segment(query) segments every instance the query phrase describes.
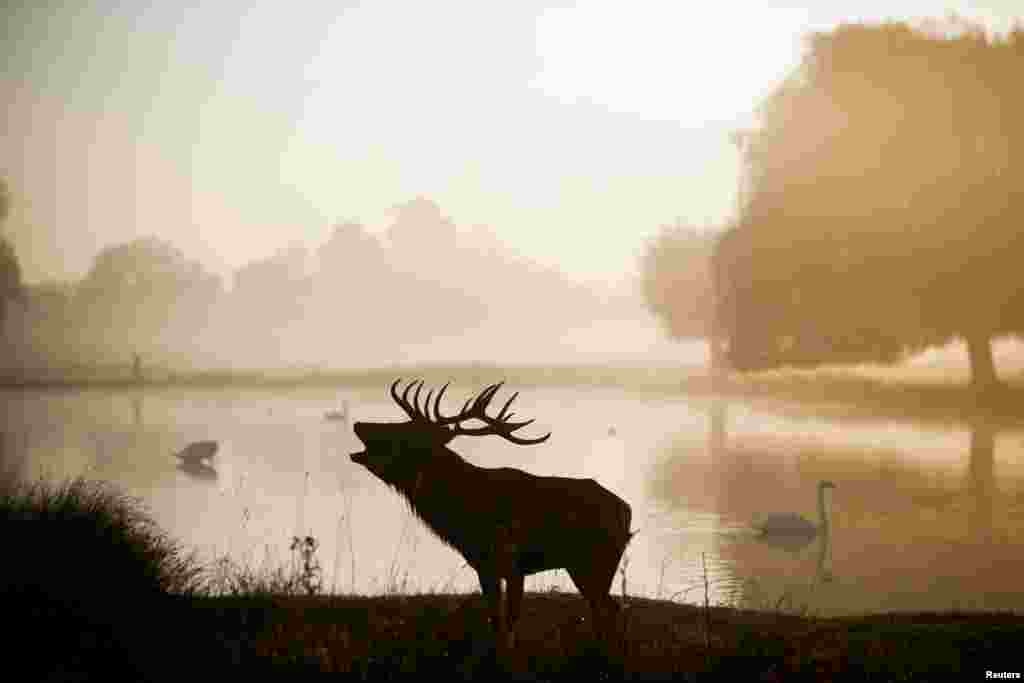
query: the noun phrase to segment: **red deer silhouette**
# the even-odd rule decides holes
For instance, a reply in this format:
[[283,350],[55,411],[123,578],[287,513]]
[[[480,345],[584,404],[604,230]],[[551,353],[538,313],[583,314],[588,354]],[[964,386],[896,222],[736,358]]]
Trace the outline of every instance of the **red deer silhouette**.
[[[353,461],[363,466],[405,498],[415,513],[440,539],[458,551],[478,574],[482,592],[489,605],[499,647],[511,647],[521,606],[525,575],[564,567],[591,607],[597,634],[604,639],[614,634],[620,607],[608,593],[620,559],[632,535],[630,505],[592,479],[537,476],[512,468],[484,468],[473,465],[445,446],[456,436],[497,435],[518,445],[540,444],[550,437],[522,438],[512,434],[534,421],[512,422],[508,408],[519,393],[514,393],[495,417],[487,416],[486,408],[503,383],[492,384],[466,402],[459,414],[442,416],[439,406],[448,384],[443,385],[431,407],[432,390],[428,391],[423,409],[418,403],[423,381],[408,384],[400,397],[396,391],[401,379],[391,385],[390,395],[410,419],[400,423],[354,423],[354,431],[367,449],[351,455]],[[462,424],[475,419],[484,426],[467,427]],[[410,403],[409,392],[415,385],[415,392]],[[503,595],[502,580],[508,585]]]

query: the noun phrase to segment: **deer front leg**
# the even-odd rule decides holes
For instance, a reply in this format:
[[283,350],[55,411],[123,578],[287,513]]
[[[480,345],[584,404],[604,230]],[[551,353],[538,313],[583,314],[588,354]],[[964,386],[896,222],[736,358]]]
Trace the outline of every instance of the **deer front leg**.
[[507,624],[505,604],[506,600],[502,590],[501,582],[493,568],[486,570],[478,570],[478,575],[484,597],[488,605],[489,619],[495,634],[497,644],[500,650],[507,642]]
[[517,529],[514,524],[500,527],[497,531],[494,552],[495,564],[499,580],[500,596],[498,616],[502,623],[502,643],[508,650],[514,646],[514,626],[519,616],[523,591],[524,578],[518,569],[517,558],[518,546],[514,539]]
[[484,568],[477,569],[483,591],[489,603],[492,623],[500,649],[511,649],[514,644],[514,635],[511,627],[518,618],[523,588],[523,579],[516,566],[516,545],[513,541],[511,531],[505,527],[499,527],[496,532],[490,555],[490,560]]

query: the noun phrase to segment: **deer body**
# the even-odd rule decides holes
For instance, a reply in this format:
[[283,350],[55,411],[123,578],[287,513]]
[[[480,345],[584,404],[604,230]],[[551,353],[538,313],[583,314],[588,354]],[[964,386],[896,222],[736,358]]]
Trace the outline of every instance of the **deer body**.
[[[462,554],[473,567],[477,568],[487,561],[489,546],[502,534],[515,546],[515,568],[524,575],[571,566],[581,556],[572,550],[583,543],[588,551],[597,543],[614,543],[629,536],[630,509],[624,502],[592,479],[535,476],[514,468],[481,468],[465,461],[449,450],[443,458],[455,461],[423,470],[410,486],[397,488],[421,520],[443,541]],[[478,491],[467,499],[452,499],[453,492]],[[524,501],[538,504],[523,509]],[[608,519],[602,520],[606,509]]]
[[[396,381],[391,394],[412,420],[401,423],[355,423],[354,430],[367,449],[351,456],[406,499],[417,516],[443,541],[458,551],[478,574],[483,594],[489,603],[500,641],[511,642],[511,633],[520,613],[524,576],[550,569],[565,568],[592,608],[597,627],[607,636],[619,608],[608,592],[618,564],[630,538],[631,506],[592,479],[538,476],[513,468],[482,468],[466,461],[445,445],[456,435],[496,434],[521,445],[537,443],[547,439],[521,439],[510,434],[527,423],[510,423],[506,414],[511,398],[496,418],[485,415],[485,408],[500,384],[488,387],[458,415],[446,418],[438,412],[442,389],[435,404],[433,417],[422,412],[418,404],[419,387],[411,405],[407,402],[408,387],[401,398],[395,392]],[[466,429],[459,423],[472,419],[484,421],[487,427]],[[507,583],[507,597],[502,595],[501,581]]]

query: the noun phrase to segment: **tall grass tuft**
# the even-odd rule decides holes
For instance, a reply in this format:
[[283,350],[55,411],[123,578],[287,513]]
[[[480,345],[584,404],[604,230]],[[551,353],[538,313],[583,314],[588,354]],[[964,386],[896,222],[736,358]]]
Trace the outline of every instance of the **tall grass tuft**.
[[201,567],[192,554],[184,554],[180,546],[159,529],[140,500],[126,495],[108,483],[76,479],[57,484],[41,481],[14,486],[0,495],[0,519],[9,556],[0,566],[0,586],[6,591],[80,602],[97,602],[109,606],[171,594],[193,594],[201,585]]
[[276,597],[293,597],[303,595],[311,598],[323,594],[324,589],[322,568],[316,554],[320,543],[312,536],[299,537],[294,536],[289,547],[292,557],[291,567],[272,567],[266,564],[261,568],[255,568],[239,562],[226,555],[214,560],[204,572],[201,594],[205,597],[223,597],[268,599]]
[[108,484],[79,478],[61,483],[22,482],[4,487],[0,495],[0,527],[6,556],[0,564],[0,596],[10,628],[7,644],[14,658],[44,649],[48,656],[31,661],[41,679],[120,673],[140,681],[166,677],[174,667],[158,660],[166,657],[166,643],[187,617],[188,600],[201,588],[202,568],[193,555],[187,554],[158,528],[141,502]]

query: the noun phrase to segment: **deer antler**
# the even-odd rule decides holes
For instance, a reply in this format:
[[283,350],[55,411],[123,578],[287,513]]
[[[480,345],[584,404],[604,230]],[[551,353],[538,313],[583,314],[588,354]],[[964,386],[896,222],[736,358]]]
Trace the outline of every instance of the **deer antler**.
[[[458,414],[450,416],[443,415],[440,411],[441,400],[449,384],[443,385],[434,398],[432,388],[428,391],[423,407],[420,407],[419,397],[424,384],[423,380],[415,380],[406,386],[401,395],[395,391],[402,379],[398,379],[392,384],[390,393],[397,405],[415,422],[428,423],[439,426],[451,426],[450,431],[452,436],[463,435],[498,435],[513,443],[521,445],[532,445],[542,443],[550,437],[550,433],[538,438],[528,438],[516,437],[511,433],[534,422],[532,419],[520,422],[509,421],[514,414],[507,412],[514,399],[518,396],[518,392],[513,393],[496,416],[492,417],[486,414],[486,410],[491,400],[503,384],[503,382],[487,386],[477,396],[468,398]],[[482,427],[468,428],[459,424],[472,419],[476,419],[486,424]],[[415,390],[410,401],[409,393],[415,386]],[[432,396],[434,400],[432,410],[430,405]]]
[[[396,393],[396,388],[402,380],[400,378],[391,385],[390,392],[392,398],[403,410],[412,421],[419,422],[432,422],[429,413],[429,406],[432,390],[428,391],[424,408],[428,408],[428,413],[420,408],[419,401],[420,392],[424,384],[423,380],[415,380],[407,385],[400,396]],[[438,395],[434,411],[448,385],[446,384]],[[410,404],[409,393],[415,386],[415,390]]]
[[[458,414],[451,416],[442,416],[435,405],[434,421],[439,424],[451,424],[453,435],[498,435],[513,443],[521,445],[530,445],[542,443],[550,437],[550,433],[538,438],[528,438],[516,437],[512,433],[534,422],[534,419],[518,422],[509,421],[513,414],[508,409],[519,393],[513,393],[496,416],[492,417],[486,414],[486,408],[504,382],[489,385],[474,398],[469,399]],[[470,428],[464,427],[460,424],[471,419],[476,419],[486,424],[482,427]]]

